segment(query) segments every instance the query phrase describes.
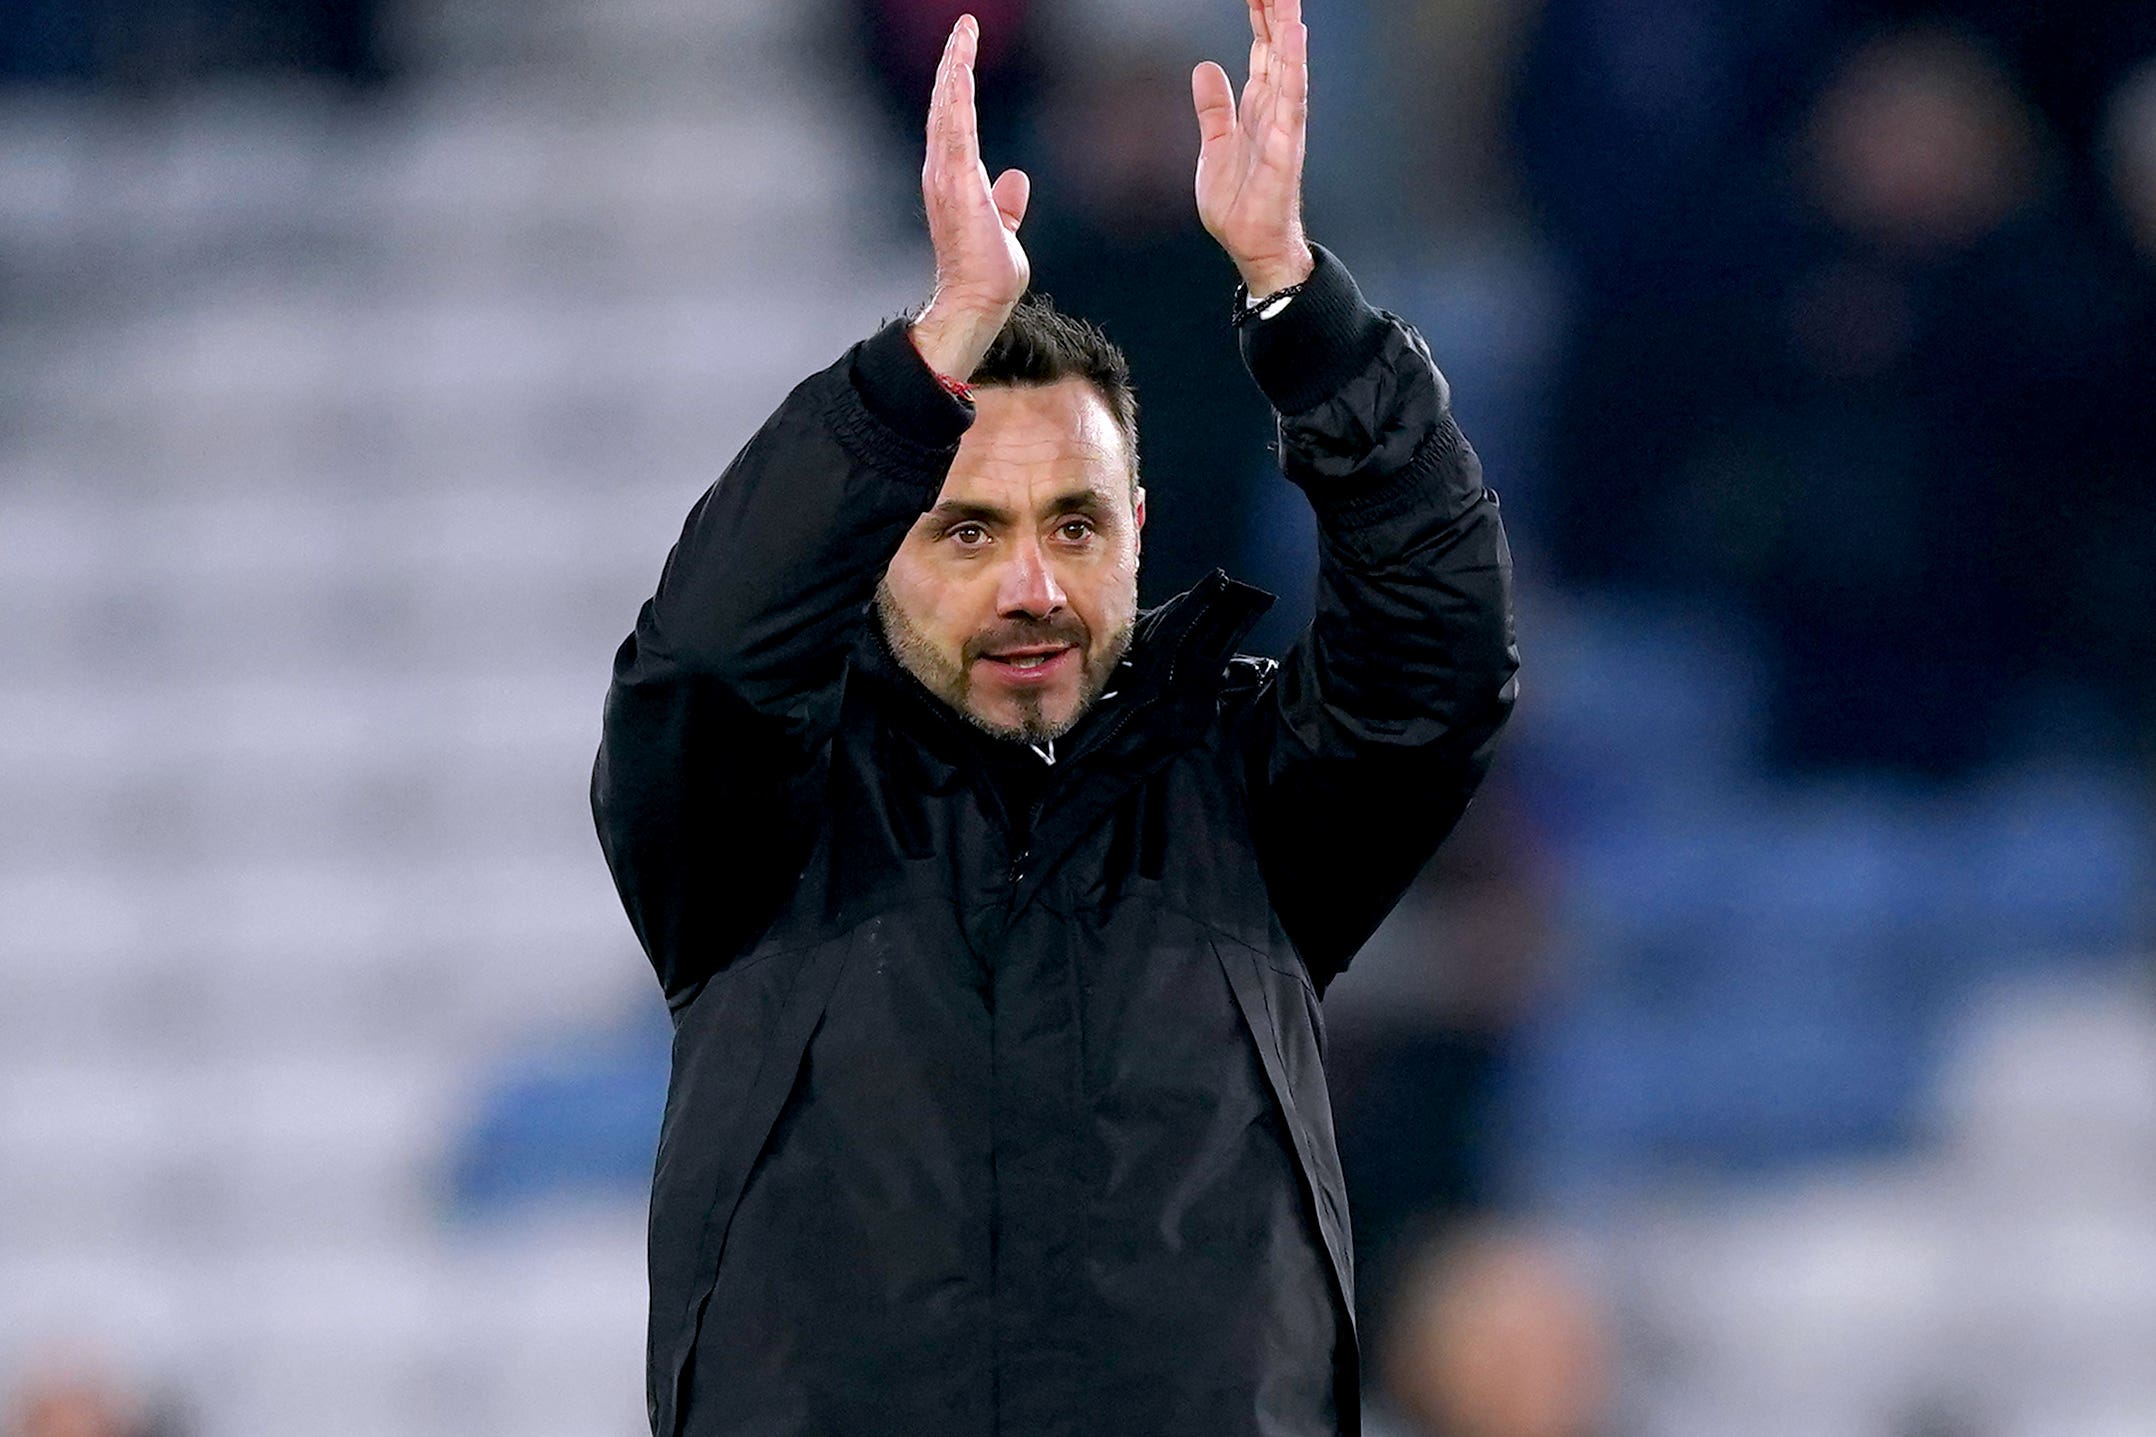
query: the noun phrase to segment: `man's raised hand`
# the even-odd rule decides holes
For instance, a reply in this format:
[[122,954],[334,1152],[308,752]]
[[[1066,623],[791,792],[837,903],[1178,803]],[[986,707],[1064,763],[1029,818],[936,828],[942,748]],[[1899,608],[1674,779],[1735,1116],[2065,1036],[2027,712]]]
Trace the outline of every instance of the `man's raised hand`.
[[1252,296],[1262,296],[1307,279],[1315,264],[1301,222],[1301,195],[1308,103],[1307,29],[1300,16],[1301,0],[1247,0],[1253,36],[1248,75],[1239,108],[1227,72],[1210,60],[1193,71],[1192,87],[1202,143],[1196,174],[1196,201],[1203,225],[1233,259]]
[[1030,180],[1022,170],[1008,169],[991,183],[980,154],[973,67],[978,52],[979,24],[971,14],[961,16],[950,34],[938,71],[929,113],[921,190],[936,263],[935,289],[930,302],[911,327],[914,341],[927,363],[938,372],[961,380],[969,378],[1029,284],[1031,266],[1016,236],[1030,197]]

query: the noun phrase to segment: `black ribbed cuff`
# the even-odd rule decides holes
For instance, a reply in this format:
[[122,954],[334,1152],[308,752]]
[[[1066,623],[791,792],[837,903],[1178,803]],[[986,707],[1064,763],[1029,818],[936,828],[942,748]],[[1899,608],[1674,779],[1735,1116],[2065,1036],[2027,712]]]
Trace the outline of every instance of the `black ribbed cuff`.
[[940,384],[909,338],[907,318],[891,321],[855,349],[853,384],[864,405],[877,419],[904,438],[934,451],[954,447],[973,422],[974,407],[956,397]]
[[1237,330],[1243,363],[1277,412],[1288,416],[1307,412],[1335,394],[1373,359],[1383,342],[1386,321],[1365,301],[1348,270],[1326,248],[1311,245],[1317,264],[1304,287],[1276,317],[1249,321]]

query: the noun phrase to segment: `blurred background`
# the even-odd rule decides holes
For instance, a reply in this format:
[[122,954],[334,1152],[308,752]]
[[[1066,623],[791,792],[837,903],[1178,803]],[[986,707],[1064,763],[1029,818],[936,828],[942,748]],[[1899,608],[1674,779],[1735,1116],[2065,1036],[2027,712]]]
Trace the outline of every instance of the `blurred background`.
[[[1522,586],[1523,698],[1498,768],[1463,828],[1329,999],[1332,1080],[1355,1214],[1375,1437],[2143,1437],[2156,1432],[2156,839],[2156,6],[1775,0],[1309,0],[1315,73],[1309,223],[1378,302],[1424,330],[1504,504]],[[642,1430],[643,1215],[666,1066],[667,1018],[593,842],[584,793],[609,664],[691,501],[790,385],[927,292],[917,131],[950,0],[15,0],[0,11],[0,1432],[12,1437],[624,1437]],[[1149,603],[1220,564],[1285,596],[1257,642],[1277,651],[1308,612],[1312,537],[1224,323],[1232,272],[1191,214],[1190,65],[1246,53],[1238,0],[980,0],[987,159],[1033,170],[1035,283],[1128,347],[1144,403]]]

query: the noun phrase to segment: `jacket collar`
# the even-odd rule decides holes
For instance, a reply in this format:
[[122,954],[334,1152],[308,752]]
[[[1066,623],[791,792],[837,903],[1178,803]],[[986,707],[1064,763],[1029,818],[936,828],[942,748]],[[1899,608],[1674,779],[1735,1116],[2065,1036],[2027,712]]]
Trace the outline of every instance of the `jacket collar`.
[[1194,587],[1139,615],[1128,655],[1133,688],[1152,697],[1193,689],[1210,694],[1218,687],[1222,671],[1244,636],[1277,600],[1271,593],[1231,578],[1217,568]]
[[[1103,695],[1063,744],[1070,756],[1097,748],[1134,722],[1136,714],[1172,698],[1166,707],[1179,713],[1194,700],[1208,708],[1236,646],[1277,599],[1275,595],[1215,570],[1191,588],[1138,615],[1131,644]],[[928,728],[957,737],[972,732],[964,719],[905,670],[892,651],[872,610],[852,656],[855,670],[882,688],[896,691],[902,709],[926,714]]]

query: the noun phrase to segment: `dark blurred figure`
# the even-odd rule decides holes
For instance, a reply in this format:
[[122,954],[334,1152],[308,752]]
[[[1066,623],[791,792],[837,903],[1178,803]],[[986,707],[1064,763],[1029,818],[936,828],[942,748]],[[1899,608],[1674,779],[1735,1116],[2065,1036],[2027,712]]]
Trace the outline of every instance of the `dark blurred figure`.
[[[1301,501],[1270,471],[1270,412],[1239,361],[1229,316],[1236,274],[1197,219],[1191,176],[1198,143],[1187,66],[1148,55],[1113,54],[1071,61],[1049,101],[1045,134],[1051,146],[1043,158],[1026,227],[1035,288],[1053,296],[1060,307],[1099,323],[1129,356],[1140,405],[1141,473],[1150,497],[1140,571],[1141,601],[1150,606],[1180,592],[1217,567],[1278,592],[1267,525],[1302,523],[1301,512],[1275,517],[1272,499]],[[1290,592],[1249,647],[1276,652],[1284,621],[1307,611],[1306,596]]]
[[2071,575],[2063,570],[2062,533],[2077,522],[2089,480],[2085,347],[2101,306],[2091,249],[2051,201],[2036,120],[1992,57],[1949,31],[1893,32],[1858,51],[1835,76],[1812,115],[1799,172],[1809,210],[1771,220],[1766,240],[1791,258],[1741,331],[1753,350],[1732,368],[1757,380],[1754,396],[1735,396],[1728,415],[1770,503],[1752,512],[1763,544],[1753,586],[1758,613],[1779,650],[1778,749],[1801,766],[1875,765],[1950,776],[1998,755],[2009,725],[2050,722],[2026,710],[2051,698],[2024,687],[2061,640]]
[[2100,449],[2080,505],[2084,522],[2063,538],[2063,562],[2078,570],[2067,628],[2078,640],[2061,658],[2104,685],[2132,723],[2135,748],[2144,764],[2156,769],[2156,54],[2126,76],[2107,99],[2095,148],[2118,241],[2108,328],[2099,335],[2106,356],[2093,398]]
[[138,1393],[92,1365],[73,1358],[45,1360],[33,1365],[0,1417],[0,1437],[185,1437],[186,1429],[172,1412],[153,1409]]
[[2098,441],[2089,403],[2104,296],[2092,246],[2056,202],[2045,135],[1994,56],[1956,31],[1909,27],[1883,33],[1840,62],[1782,162],[1722,176],[1723,196],[1662,242],[1668,286],[1585,295],[1556,442],[1559,554],[1573,579],[1733,601],[1752,611],[1774,648],[1776,757],[1791,767],[1879,767],[1945,778],[1975,768],[2008,744],[2089,735],[2085,685],[2046,688],[2030,681],[2063,640],[2073,578],[2062,541],[2081,523]]
[[0,82],[95,84],[103,88],[155,90],[231,73],[303,73],[369,86],[389,78],[379,0],[12,0],[0,9]]
[[1436,1236],[1407,1261],[1393,1312],[1373,1364],[1384,1415],[1372,1426],[1376,1437],[1602,1437],[1611,1430],[1613,1352],[1607,1320],[1583,1276],[1558,1243],[1528,1226],[1493,1221],[1464,1225]]
[[1548,954],[1549,864],[1520,794],[1498,769],[1443,849],[1327,997],[1328,1072],[1342,1162],[1352,1202],[1359,1316],[1365,1341],[1382,1346],[1413,1256],[1432,1233],[1504,1207],[1509,1197],[1502,1160],[1512,1139],[1506,1094],[1513,1034],[1542,991]]

